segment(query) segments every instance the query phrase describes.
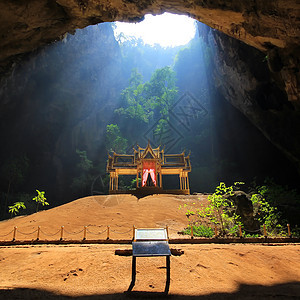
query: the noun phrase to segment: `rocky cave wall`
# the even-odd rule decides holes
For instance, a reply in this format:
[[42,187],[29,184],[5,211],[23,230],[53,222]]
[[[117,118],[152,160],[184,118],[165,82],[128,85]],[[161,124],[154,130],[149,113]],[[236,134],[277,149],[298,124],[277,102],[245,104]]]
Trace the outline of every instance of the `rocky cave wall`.
[[[112,99],[118,99],[121,89],[127,84],[122,76],[122,65],[120,49],[110,24],[102,24],[102,26],[92,26],[73,35],[68,35],[64,41],[34,52],[14,73],[3,90],[0,105],[0,140],[2,144],[0,151],[0,169],[8,160],[26,154],[31,168],[26,172],[25,192],[29,186],[34,190],[34,186],[41,186],[48,191],[49,199],[63,198],[65,191],[70,190],[70,178],[75,178],[74,167],[78,161],[76,150],[84,150],[88,152],[89,158],[97,158],[95,151],[106,154],[106,148],[103,149],[106,126],[111,121],[111,117],[114,106]],[[4,178],[2,176],[2,189],[5,190]],[[105,172],[104,164],[100,169]]]
[[240,111],[264,134],[266,138],[285,154],[296,166],[300,173],[300,113],[298,101],[289,101],[287,95],[280,86],[280,80],[276,80],[277,76],[270,68],[265,54],[235,39],[229,37],[215,30],[213,34],[216,45],[216,52],[214,58],[215,66],[214,77],[215,83],[224,97],[234,106]]
[[[39,47],[53,42],[63,38],[67,32],[72,32],[77,28],[82,28],[92,24],[119,20],[135,22],[140,21],[146,13],[159,14],[166,11],[174,13],[186,14],[235,39],[227,39],[224,35],[215,33],[215,38],[219,51],[216,57],[216,76],[218,80],[220,89],[225,97],[229,101],[249,118],[264,134],[271,141],[289,157],[300,168],[299,125],[299,88],[300,84],[299,65],[300,31],[300,3],[296,0],[252,1],[228,0],[167,0],[163,1],[107,0],[102,1],[90,0],[48,0],[8,1],[0,0],[0,75],[2,79],[2,86],[6,84],[4,79],[11,71],[24,57],[28,53]],[[264,70],[255,70],[252,66],[256,64],[252,59],[266,59],[269,69],[272,73],[273,83],[267,83],[264,79]],[[260,52],[251,51],[236,39],[255,48]]]

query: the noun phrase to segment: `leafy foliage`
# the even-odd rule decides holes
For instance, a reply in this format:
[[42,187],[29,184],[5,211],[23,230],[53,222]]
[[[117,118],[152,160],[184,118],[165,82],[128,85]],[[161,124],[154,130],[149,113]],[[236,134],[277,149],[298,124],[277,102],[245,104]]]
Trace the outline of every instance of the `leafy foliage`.
[[106,147],[108,151],[113,151],[121,154],[126,152],[127,144],[128,143],[126,138],[122,137],[119,127],[115,124],[111,124],[106,126]]
[[190,235],[191,235],[191,226],[193,226],[193,235],[197,237],[206,237],[208,238],[213,237],[214,233],[213,229],[207,226],[203,225],[189,225],[183,232],[183,234]]
[[45,196],[45,192],[43,191],[36,190],[37,194],[32,200],[36,202],[37,206],[36,207],[36,212],[38,212],[38,211],[39,204],[43,205],[41,206],[49,205],[49,203],[45,201],[47,200]]
[[26,207],[24,203],[25,202],[15,202],[14,205],[8,207],[9,209],[9,213],[11,213],[11,218],[13,215],[17,215],[18,214],[20,209],[26,209]]
[[275,183],[273,178],[266,178],[263,185],[256,185],[255,180],[253,183],[252,192],[257,193],[258,193],[265,198],[270,202],[270,204],[277,206],[282,205],[288,205],[286,204],[299,206],[300,204],[300,196],[297,191],[296,189],[291,189],[287,186],[283,186]]
[[[191,205],[184,204],[183,208],[186,209],[186,215],[189,220],[189,227],[184,231],[188,234],[190,234],[190,227],[199,224],[206,227],[217,226],[221,236],[228,235],[237,235],[239,226],[243,226],[240,216],[236,213],[237,207],[235,203],[227,196],[232,196],[234,191],[238,189],[243,182],[236,182],[231,186],[226,186],[224,182],[221,182],[216,188],[214,193],[208,196],[208,205],[200,205],[200,208],[195,208],[195,202]],[[268,187],[268,185],[255,187],[257,188],[257,192],[252,194],[251,199],[253,206],[253,216],[254,220],[258,220],[261,226],[265,224],[268,234],[272,236],[276,235],[283,236],[287,236],[286,224],[289,222],[286,219],[282,218],[282,214],[279,210],[273,203],[275,203],[275,199],[268,199],[267,196],[270,195],[275,196],[274,191]],[[261,236],[261,233],[247,233],[244,237],[257,237]],[[297,227],[292,230],[292,236],[299,236],[299,231]],[[282,191],[282,188],[276,187],[276,191]],[[295,190],[291,193],[294,194]],[[178,208],[181,209],[182,205]]]
[[93,165],[92,161],[87,158],[87,154],[86,151],[81,151],[77,149],[76,150],[77,155],[78,153],[79,159],[80,159],[78,164],[77,165],[78,168],[83,171],[89,171],[93,166]]
[[199,212],[199,217],[208,218],[210,222],[219,227],[221,235],[225,235],[228,233],[232,235],[237,234],[238,230],[238,225],[241,225],[240,218],[236,213],[236,207],[232,200],[231,200],[225,196],[232,196],[234,190],[238,189],[239,184],[240,185],[245,183],[241,182],[235,182],[233,186],[227,187],[223,181],[216,188],[214,193],[208,196],[209,204],[203,211]]
[[190,226],[197,224],[204,225],[209,227],[213,226],[217,226],[219,235],[223,236],[228,235],[237,235],[238,231],[238,226],[241,225],[240,217],[236,213],[236,205],[227,196],[233,196],[233,191],[238,189],[243,182],[235,182],[234,185],[227,187],[223,181],[216,188],[214,193],[208,196],[208,205],[203,205],[195,210],[194,207],[187,208],[186,215],[189,220]]
[[[163,138],[164,134],[167,130],[170,110],[175,101],[177,94],[177,88],[175,84],[176,78],[175,72],[168,66],[156,70],[152,75],[150,80],[144,83],[142,76],[136,69],[133,68],[129,82],[129,86],[122,91],[121,96],[121,107],[115,110],[115,113],[122,117],[125,117],[125,121],[121,118],[120,123],[125,132],[127,138],[131,143],[135,143],[146,130],[148,125],[153,123],[157,120],[159,120],[158,124],[153,129],[156,140],[162,144],[164,144]],[[115,144],[120,142],[120,138],[121,138],[119,129],[116,127],[114,128],[110,128],[112,132],[110,133],[113,137],[107,139],[108,141],[114,141]],[[110,144],[109,146],[110,150],[112,148]]]
[[[293,207],[299,206],[300,198],[295,189],[290,190],[287,186],[284,187],[275,183],[273,179],[267,178],[261,186],[260,185],[252,187],[252,195],[251,200],[253,204],[255,218],[262,224],[266,225],[267,232],[271,235],[279,235],[283,236],[287,234],[286,229],[286,224],[289,222],[284,215],[284,209],[287,205]],[[295,235],[297,230],[296,228],[294,233]]]
[[[131,189],[135,189],[136,187],[137,182],[137,178],[135,178],[131,180],[130,185],[126,188]],[[141,178],[138,178],[138,181],[140,187],[141,182]]]
[[178,91],[175,82],[176,78],[175,73],[170,67],[166,66],[166,67],[156,70],[153,74],[149,82],[145,84],[145,88],[146,94],[149,100],[154,103],[154,105],[156,112],[156,116],[165,119],[169,119],[169,111],[175,100]]
[[152,75],[150,81],[143,83],[142,75],[135,69],[133,69],[129,82],[129,86],[122,91],[121,95],[123,107],[115,110],[115,112],[121,115],[124,115],[129,118],[146,123],[149,123],[154,117],[167,119],[169,114],[169,110],[174,101],[177,94],[177,89],[175,85],[175,73],[169,66],[156,70]]
[[142,76],[137,69],[133,69],[131,75],[129,82],[129,86],[121,92],[121,99],[125,106],[115,110],[115,112],[121,115],[124,115],[129,118],[137,120],[143,122],[148,123],[153,115],[152,108],[153,110],[152,104],[147,99],[145,95],[145,90]]
[[277,208],[271,205],[270,204],[261,194],[254,194],[251,196],[251,200],[253,204],[254,210],[254,214],[257,219],[260,223],[261,224],[265,224],[267,229],[268,229],[272,232],[273,232],[277,229],[281,229],[282,226],[279,224],[280,214],[280,213]]

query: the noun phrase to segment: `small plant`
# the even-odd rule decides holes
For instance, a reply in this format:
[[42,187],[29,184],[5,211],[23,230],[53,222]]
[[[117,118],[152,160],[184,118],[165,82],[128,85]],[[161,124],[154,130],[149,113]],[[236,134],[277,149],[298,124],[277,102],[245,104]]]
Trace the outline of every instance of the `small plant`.
[[11,213],[11,218],[13,215],[17,215],[18,214],[20,209],[26,209],[26,207],[24,203],[25,202],[15,202],[14,205],[8,207],[9,209],[9,213]]
[[36,212],[38,212],[38,208],[40,203],[43,205],[41,206],[49,205],[49,203],[45,201],[47,200],[45,196],[45,192],[43,191],[36,190],[37,194],[37,196],[35,196],[32,200],[36,202],[37,204],[36,208]]
[[[131,180],[130,185],[126,188],[131,189],[135,189],[137,184],[137,179],[135,178]],[[141,182],[141,178],[138,178],[138,183],[140,187]]]
[[261,237],[261,234],[259,233],[243,233],[243,237],[246,238],[257,238]]
[[[205,237],[209,238],[213,237],[214,233],[213,229],[207,226],[203,225],[194,225],[193,228],[193,235],[197,237]],[[191,225],[189,225],[182,233],[187,235],[191,235]]]
[[269,60],[269,56],[267,54],[262,61],[265,62],[267,62]]
[[296,238],[300,238],[300,227],[299,229],[296,225],[296,229],[295,227],[291,232],[291,236]]

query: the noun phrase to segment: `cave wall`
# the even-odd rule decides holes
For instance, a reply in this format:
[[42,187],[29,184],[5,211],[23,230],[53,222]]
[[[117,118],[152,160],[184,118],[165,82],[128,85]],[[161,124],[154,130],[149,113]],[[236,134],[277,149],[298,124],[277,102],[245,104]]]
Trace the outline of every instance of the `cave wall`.
[[[0,1],[0,69],[1,87],[5,86],[7,77],[18,64],[23,61],[27,54],[40,47],[64,38],[66,33],[93,24],[118,20],[122,21],[139,22],[146,13],[159,14],[167,11],[173,13],[186,14],[235,39],[228,39],[221,34],[215,33],[215,39],[219,52],[216,56],[216,77],[219,83],[219,87],[226,99],[247,116],[264,134],[271,141],[289,157],[293,162],[299,166],[300,155],[299,144],[299,89],[300,85],[299,64],[300,30],[300,5],[298,0],[253,1],[227,0],[166,0],[162,1],[108,0],[101,1],[93,0],[58,0]],[[267,82],[264,78],[265,70],[254,71],[255,59],[266,59],[266,68],[271,71],[272,82]],[[261,52],[250,51],[236,39],[256,49]]]
[[264,53],[239,41],[214,30],[212,31],[214,44],[211,42],[211,47],[215,49],[214,56],[214,62],[215,66],[214,75],[215,84],[227,101],[228,101],[247,117],[265,136],[269,141],[275,145],[294,163],[300,172],[300,136],[299,132],[300,126],[300,112],[297,101],[289,101],[287,94],[279,86],[280,81],[276,80],[278,75],[273,72],[270,68],[268,59]]
[[[46,190],[49,198],[60,203],[70,200],[74,189],[69,188],[73,178],[78,176],[76,166],[79,160],[75,150],[87,151],[89,158],[97,163],[106,153],[104,139],[106,126],[111,120],[112,112],[121,90],[127,83],[122,76],[122,65],[119,45],[114,37],[113,30],[110,24],[103,24],[99,26],[93,26],[71,35],[66,36],[64,41],[38,50],[31,55],[21,66],[17,67],[1,91],[0,112],[0,171],[9,159],[26,155],[28,159],[29,167],[26,177],[21,186],[12,184],[12,192],[21,191],[30,193],[36,189]],[[8,183],[7,174],[0,174],[0,191],[6,191]],[[101,174],[106,169],[102,165]]]

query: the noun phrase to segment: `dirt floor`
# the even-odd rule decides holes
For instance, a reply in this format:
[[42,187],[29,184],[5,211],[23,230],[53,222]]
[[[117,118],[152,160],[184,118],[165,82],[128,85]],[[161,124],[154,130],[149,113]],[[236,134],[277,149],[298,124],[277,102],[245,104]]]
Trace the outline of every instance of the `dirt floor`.
[[60,238],[60,228],[64,225],[64,238],[69,239],[79,239],[83,237],[83,228],[87,225],[87,239],[106,239],[106,227],[110,225],[110,238],[115,239],[128,239],[132,238],[132,229],[133,225],[137,227],[163,227],[168,225],[170,237],[178,237],[177,232],[187,226],[188,222],[183,209],[179,209],[179,205],[198,203],[204,203],[207,197],[204,195],[192,196],[158,195],[138,199],[134,196],[128,195],[111,195],[107,196],[92,196],[79,199],[72,202],[49,210],[43,211],[27,216],[22,216],[14,218],[10,220],[0,222],[0,240],[12,240],[12,233],[5,235],[13,230],[14,226],[18,226],[16,239],[27,240],[35,239],[37,236],[37,227],[41,225],[41,230],[40,239],[57,240]]
[[[115,250],[130,250],[132,245],[108,245],[86,244],[84,245],[42,245],[4,246],[0,247],[0,299],[69,299],[74,297],[78,299],[122,299],[133,298],[154,299],[158,298],[183,299],[300,299],[300,244],[263,244],[240,244],[222,245],[218,244],[186,245],[173,244],[169,247],[185,252],[179,256],[171,255],[171,278],[169,295],[163,295],[166,281],[165,257],[137,258],[137,272],[136,283],[131,293],[126,293],[131,281],[131,256],[123,256],[115,255]],[[1,237],[11,231],[14,226],[18,226],[17,238],[34,239],[37,233],[27,236],[20,234],[34,232],[39,225],[46,234],[54,234],[63,225],[70,234],[82,230],[83,226],[88,226],[87,238],[103,238],[102,229],[110,225],[116,238],[131,238],[133,224],[137,227],[155,227],[170,226],[171,236],[177,237],[177,231],[183,229],[187,223],[184,211],[177,208],[185,203],[200,203],[207,200],[205,196],[151,196],[138,200],[134,197],[126,195],[122,196],[115,195],[83,198],[62,206],[25,217],[19,217],[0,223],[0,240],[11,240],[11,234],[5,237]],[[84,233],[80,232],[78,236],[65,233],[67,238],[77,239]],[[59,239],[59,233],[52,237],[47,236],[48,239]],[[41,231],[41,239],[46,238]],[[129,231],[125,234],[116,233]]]

